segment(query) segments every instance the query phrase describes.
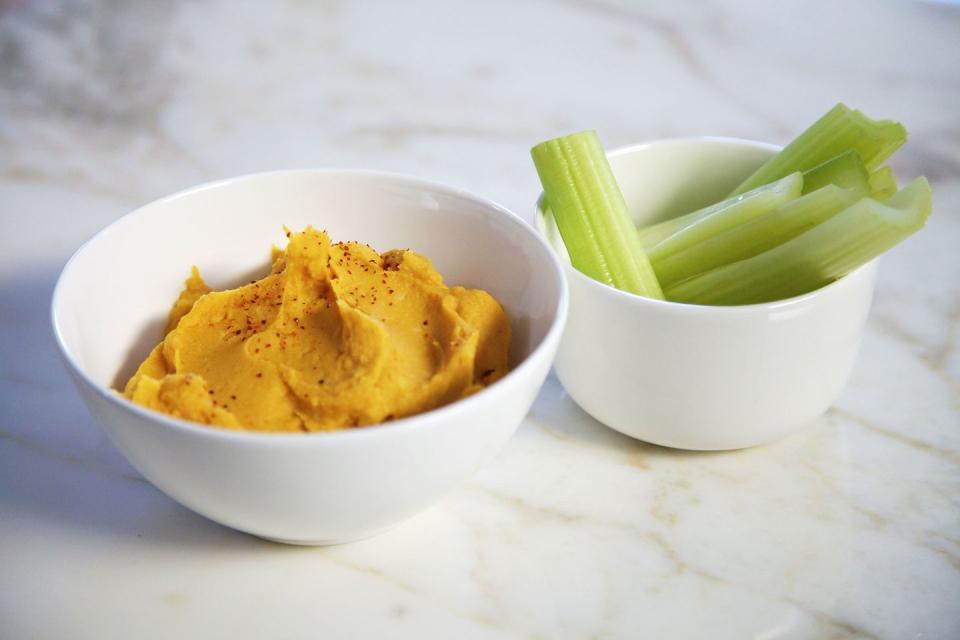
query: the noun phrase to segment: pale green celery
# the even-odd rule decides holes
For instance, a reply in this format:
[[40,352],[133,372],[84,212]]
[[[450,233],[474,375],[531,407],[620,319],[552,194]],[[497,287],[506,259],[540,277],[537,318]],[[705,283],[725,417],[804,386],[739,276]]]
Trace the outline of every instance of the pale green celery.
[[549,204],[573,266],[590,277],[619,289],[647,297],[663,299],[662,291],[628,213],[627,207],[595,131],[584,131],[544,142],[532,148],[531,154]]
[[783,179],[760,187],[747,193],[741,194],[687,214],[665,220],[655,224],[639,229],[639,234],[642,244],[648,251],[657,244],[681,230],[700,220],[714,215],[719,211],[746,199],[759,198],[758,204],[762,205],[752,212],[761,213],[763,206],[768,206],[769,210],[799,196],[802,188],[802,178],[799,182],[796,176],[788,176]]
[[804,182],[803,189],[804,194],[811,193],[828,185],[832,184],[855,192],[862,196],[871,195],[870,174],[866,169],[862,160],[857,152],[850,150],[835,157],[803,173]]
[[705,239],[661,260],[653,260],[652,264],[662,287],[667,288],[695,275],[760,254],[787,241],[816,226],[861,199],[863,195],[852,190],[829,185],[781,206],[775,210]]
[[755,190],[751,195],[747,194],[717,204],[684,217],[686,222],[670,235],[647,248],[647,254],[652,263],[659,262],[672,255],[696,245],[710,237],[768,213],[788,202],[799,197],[803,187],[803,177],[798,171],[762,189]]
[[770,250],[750,258],[712,270],[666,288],[667,299],[679,302],[716,305],[737,305],[768,302],[804,294],[836,280],[883,253],[922,227],[929,215],[932,204],[932,195],[927,181],[921,177],[883,203],[865,198],[810,230]]
[[[858,154],[852,150],[841,154],[803,173],[803,194],[809,193],[829,184],[855,190],[865,196],[870,193],[868,180],[870,176]],[[769,184],[763,185],[753,190],[696,211],[644,227],[639,230],[641,241],[648,250],[663,240],[694,221],[708,216],[720,209],[727,207],[736,199],[750,197],[769,189],[781,189],[780,180]]]
[[898,188],[896,178],[892,170],[889,166],[883,166],[871,173],[869,179],[869,183],[871,190],[871,197],[881,201],[885,200],[896,193]]
[[745,192],[794,172],[809,170],[848,150],[854,150],[860,155],[867,169],[871,171],[879,166],[898,148],[906,141],[907,133],[901,124],[887,120],[874,121],[857,110],[851,110],[843,104],[838,104],[797,137],[780,152],[763,165],[732,192],[731,196]]
[[722,205],[726,206],[730,202],[726,200],[721,202],[693,212],[664,220],[638,229],[638,234],[642,244],[647,251],[658,243],[694,221],[715,211]]

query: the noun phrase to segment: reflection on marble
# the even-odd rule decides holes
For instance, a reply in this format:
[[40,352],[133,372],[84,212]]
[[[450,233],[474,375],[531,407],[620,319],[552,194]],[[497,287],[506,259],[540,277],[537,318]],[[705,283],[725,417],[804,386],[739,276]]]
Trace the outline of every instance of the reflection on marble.
[[[533,2],[527,3],[155,2],[3,0],[0,14],[0,637],[337,637],[960,638],[960,178],[960,11],[920,2],[773,3]],[[937,208],[926,230],[886,256],[863,350],[849,386],[830,413],[790,438],[760,449],[720,454],[683,453],[645,445],[605,429],[580,411],[551,377],[518,434],[492,464],[434,508],[376,539],[333,548],[287,548],[235,533],[189,513],[141,479],[103,437],[71,388],[48,335],[47,305],[57,271],[82,240],[140,203],[204,180],[270,168],[343,165],[412,173],[477,191],[529,217],[537,187],[526,149],[541,138],[594,126],[609,146],[665,136],[724,134],[781,142],[840,99],[907,123],[913,138],[893,164],[903,179],[926,173],[934,187]]]

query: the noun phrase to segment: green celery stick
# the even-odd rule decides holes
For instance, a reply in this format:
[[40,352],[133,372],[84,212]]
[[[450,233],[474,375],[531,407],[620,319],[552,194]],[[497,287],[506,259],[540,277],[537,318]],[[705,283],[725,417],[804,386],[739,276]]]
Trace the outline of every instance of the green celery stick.
[[719,305],[738,305],[768,302],[804,294],[832,282],[883,253],[922,227],[931,212],[932,196],[927,181],[921,177],[883,203],[865,198],[810,230],[770,250],[750,258],[712,270],[666,288],[667,300],[687,303]]
[[867,196],[871,194],[870,175],[858,153],[850,150],[835,157],[803,173],[804,180],[803,193],[805,194],[813,192],[830,184],[851,190],[862,196]]
[[648,251],[654,246],[672,235],[696,222],[713,215],[719,211],[747,199],[758,198],[757,208],[747,210],[760,215],[765,206],[770,210],[800,195],[800,190],[795,176],[788,176],[783,179],[757,188],[751,191],[717,203],[687,214],[665,220],[655,224],[641,228],[639,233],[642,244]]
[[[667,238],[684,228],[740,200],[751,196],[753,192],[739,196],[716,203],[695,211],[640,228],[638,232],[641,242],[647,251]],[[770,185],[766,185],[757,191],[766,190]]]
[[892,170],[889,166],[883,166],[872,172],[869,177],[869,184],[871,191],[871,197],[877,200],[883,201],[896,193],[898,188],[896,178]]
[[672,218],[650,225],[638,229],[638,234],[642,244],[646,250],[648,250],[664,239],[686,226],[703,215],[707,212],[715,210],[716,204],[687,214]]
[[764,164],[733,191],[732,196],[748,191],[796,171],[807,171],[848,150],[855,150],[861,157],[867,169],[871,171],[879,166],[898,148],[906,141],[907,133],[901,124],[889,120],[875,121],[856,110],[851,110],[843,104],[838,104],[790,143],[779,153]]
[[659,262],[670,256],[695,245],[712,236],[770,212],[782,205],[800,196],[803,186],[802,174],[798,172],[787,176],[766,188],[755,190],[750,197],[735,197],[689,215],[688,222],[668,236],[646,249],[650,262]]
[[531,154],[550,206],[573,266],[590,277],[619,289],[647,297],[663,299],[662,291],[631,220],[626,205],[595,131],[590,130],[543,142],[532,148]]
[[652,264],[662,286],[666,288],[698,274],[760,254],[787,241],[816,226],[861,199],[864,194],[832,185],[824,187],[781,206],[775,210],[705,239],[659,261],[653,260]]
[[[829,184],[855,190],[865,196],[870,194],[868,180],[870,175],[866,170],[858,154],[851,150],[837,156],[803,173],[803,194],[809,193]],[[691,213],[672,218],[639,229],[641,241],[648,250],[666,238],[693,222],[709,215],[731,204],[731,200],[758,195],[768,189],[782,189],[778,181],[766,185]]]

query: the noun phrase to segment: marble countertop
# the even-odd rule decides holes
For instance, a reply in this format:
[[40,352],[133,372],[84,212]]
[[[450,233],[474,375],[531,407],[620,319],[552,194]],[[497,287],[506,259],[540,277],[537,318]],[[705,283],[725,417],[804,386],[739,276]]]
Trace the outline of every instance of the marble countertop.
[[[283,638],[332,637],[545,638],[960,638],[960,7],[922,2],[501,2],[145,2],[2,0],[0,4],[0,638]],[[927,229],[885,256],[863,348],[848,387],[828,414],[790,438],[761,448],[729,453],[686,453],[646,445],[608,430],[579,411],[552,376],[515,436],[494,462],[432,509],[372,540],[329,548],[288,548],[237,533],[187,511],[143,480],[102,435],[60,367],[47,322],[53,282],[66,259],[92,233],[140,204],[202,181],[265,169],[337,165],[397,171],[462,186],[529,217],[538,188],[527,149],[542,138],[595,127],[608,147],[655,138],[711,134],[784,142],[838,100],[906,123],[913,137],[893,164],[903,180],[925,173],[934,187],[936,207]]]

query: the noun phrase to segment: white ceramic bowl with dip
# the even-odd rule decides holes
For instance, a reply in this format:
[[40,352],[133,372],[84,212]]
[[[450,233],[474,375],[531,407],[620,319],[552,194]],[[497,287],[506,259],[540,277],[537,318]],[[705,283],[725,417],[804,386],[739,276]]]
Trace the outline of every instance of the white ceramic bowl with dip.
[[[303,170],[252,175],[201,186],[150,204],[116,221],[80,248],[65,267],[54,292],[52,310],[53,329],[67,367],[88,407],[121,452],[153,484],[190,509],[228,526],[276,541],[306,544],[336,543],[372,536],[430,506],[498,452],[525,416],[551,365],[567,314],[567,290],[563,270],[545,242],[518,217],[493,203],[457,190],[405,177],[361,171]],[[502,380],[469,397],[433,411],[386,424],[327,433],[273,434],[231,431],[182,421],[132,404],[114,391],[161,338],[166,316],[194,263],[214,289],[236,286],[268,272],[269,244],[286,245],[282,224],[297,231],[309,225],[328,230],[334,240],[360,240],[379,250],[409,247],[429,257],[448,283],[486,289],[504,304],[513,326],[512,369]]]
[[[622,292],[590,279],[572,267],[554,222],[537,210],[535,224],[561,258],[570,284],[571,312],[555,363],[558,378],[575,402],[603,424],[630,436],[659,445],[694,450],[723,450],[753,446],[781,438],[823,414],[842,390],[854,363],[871,302],[877,266],[876,260],[826,287],[799,297],[763,304],[727,307],[688,305],[648,299]],[[779,150],[777,146],[719,137],[657,141],[613,150],[608,157],[635,223],[642,226],[719,201],[745,177]]]

